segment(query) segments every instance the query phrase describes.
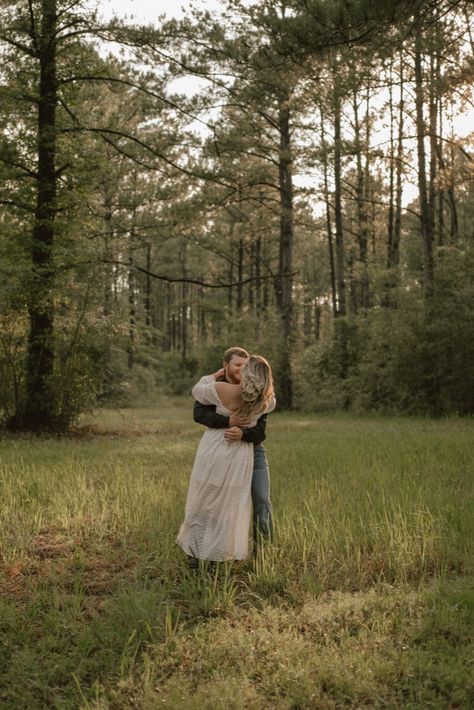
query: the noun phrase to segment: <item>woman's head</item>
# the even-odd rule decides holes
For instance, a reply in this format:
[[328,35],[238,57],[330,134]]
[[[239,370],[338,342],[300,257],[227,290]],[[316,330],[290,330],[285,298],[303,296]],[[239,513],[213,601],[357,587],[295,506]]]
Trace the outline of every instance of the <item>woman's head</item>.
[[250,355],[247,361],[241,370],[241,396],[244,403],[238,412],[244,416],[248,415],[251,413],[257,414],[263,412],[269,400],[273,394],[273,383],[271,367],[267,361],[262,357],[258,355]]

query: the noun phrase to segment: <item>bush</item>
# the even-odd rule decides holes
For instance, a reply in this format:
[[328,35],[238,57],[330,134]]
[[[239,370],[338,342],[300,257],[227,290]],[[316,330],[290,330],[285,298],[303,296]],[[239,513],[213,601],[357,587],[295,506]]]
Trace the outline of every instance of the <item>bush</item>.
[[335,322],[332,338],[317,343],[302,350],[296,357],[294,362],[295,390],[296,407],[313,411],[328,411],[349,408],[351,404],[353,387],[352,383],[357,371],[358,349],[358,331],[357,324],[346,319],[341,319]]
[[24,375],[23,366],[25,355],[25,348],[27,329],[27,323],[25,317],[15,312],[6,312],[0,315],[0,418],[5,421],[13,417],[20,407],[24,388]]
[[295,360],[295,388],[298,407],[314,410],[349,408],[360,411],[377,410],[437,415],[474,413],[474,258],[474,254],[445,250],[438,264],[434,294],[429,303],[425,302],[420,287],[397,295],[397,308],[374,307],[366,314],[348,319],[340,319],[335,322],[332,337],[305,349]]

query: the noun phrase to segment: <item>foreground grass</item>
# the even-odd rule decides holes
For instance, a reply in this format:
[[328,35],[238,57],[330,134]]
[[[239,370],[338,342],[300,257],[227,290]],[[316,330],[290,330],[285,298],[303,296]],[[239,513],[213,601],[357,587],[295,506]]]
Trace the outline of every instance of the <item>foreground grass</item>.
[[272,495],[277,521],[277,542],[254,567],[249,563],[221,569],[215,576],[189,576],[174,541],[182,516],[189,474],[201,429],[191,421],[188,403],[177,401],[152,409],[101,412],[89,421],[89,434],[62,439],[11,438],[0,441],[0,706],[7,708],[338,708],[342,707],[467,708],[474,706],[474,581],[473,422],[462,420],[439,421],[387,418],[318,417],[299,415],[271,415],[267,448],[272,478]]

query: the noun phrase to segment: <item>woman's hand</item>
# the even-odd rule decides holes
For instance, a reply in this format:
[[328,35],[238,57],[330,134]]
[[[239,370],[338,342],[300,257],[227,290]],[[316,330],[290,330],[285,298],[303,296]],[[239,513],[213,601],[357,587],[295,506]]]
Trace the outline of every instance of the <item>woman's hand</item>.
[[217,380],[224,376],[225,372],[224,368],[222,368],[212,375],[216,381]]
[[233,427],[226,429],[224,433],[224,437],[227,441],[232,442],[239,441],[242,439],[243,433],[242,429],[234,425]]

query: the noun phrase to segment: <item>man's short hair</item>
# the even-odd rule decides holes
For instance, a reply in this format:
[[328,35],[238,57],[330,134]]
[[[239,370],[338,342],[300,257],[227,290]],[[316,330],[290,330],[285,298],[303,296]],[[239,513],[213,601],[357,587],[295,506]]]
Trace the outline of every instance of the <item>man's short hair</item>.
[[223,359],[224,363],[228,364],[233,356],[244,358],[248,358],[249,356],[248,352],[242,348],[238,347],[231,347],[226,350],[224,354]]

